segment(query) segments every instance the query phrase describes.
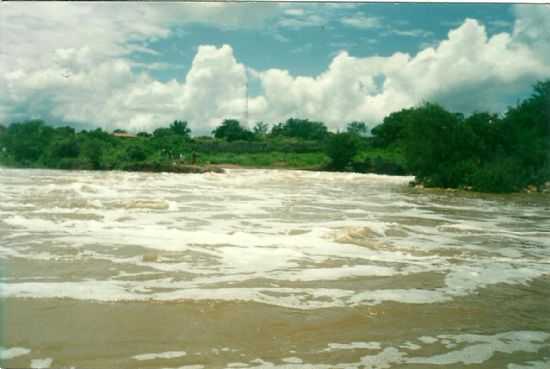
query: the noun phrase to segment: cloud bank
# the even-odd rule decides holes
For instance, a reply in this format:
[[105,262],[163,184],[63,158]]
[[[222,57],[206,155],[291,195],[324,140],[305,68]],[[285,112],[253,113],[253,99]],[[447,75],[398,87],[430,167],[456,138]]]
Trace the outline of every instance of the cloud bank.
[[151,130],[177,119],[187,119],[195,133],[209,132],[225,118],[242,119],[244,114],[247,76],[261,85],[261,94],[248,100],[250,122],[261,121],[275,123],[295,116],[325,121],[331,129],[343,128],[351,120],[367,121],[372,127],[391,112],[426,101],[440,102],[450,109],[468,113],[478,110],[501,111],[536,80],[550,77],[550,9],[542,6],[515,6],[516,19],[512,33],[500,33],[489,37],[484,25],[473,19],[467,19],[433,47],[428,47],[413,55],[398,53],[386,57],[376,56],[360,58],[343,51],[334,56],[326,71],[316,76],[294,76],[284,69],[253,70],[237,60],[231,45],[202,45],[198,47],[190,69],[183,75],[166,83],[156,80],[129,57],[134,53],[157,53],[148,47],[148,42],[168,37],[176,25],[204,22],[223,28],[240,27],[246,18],[247,27],[261,27],[262,23],[286,12],[295,20],[304,12],[275,6],[228,6],[224,4],[145,4],[129,7],[120,5],[59,3],[23,7],[16,4],[1,5],[0,24],[3,45],[0,51],[0,82],[6,88],[0,89],[0,121],[5,123],[25,118],[43,118],[53,122],[95,125],[107,129],[122,128],[134,131]]

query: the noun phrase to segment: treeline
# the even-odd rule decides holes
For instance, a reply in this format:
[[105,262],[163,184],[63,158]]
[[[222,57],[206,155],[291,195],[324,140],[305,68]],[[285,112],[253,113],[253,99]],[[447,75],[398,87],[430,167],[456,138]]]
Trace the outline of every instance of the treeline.
[[169,170],[178,163],[196,164],[221,163],[254,166],[292,167],[325,170],[342,170],[391,174],[415,174],[417,182],[426,186],[470,189],[486,192],[509,192],[518,191],[530,186],[541,188],[550,180],[550,81],[537,83],[531,96],[501,116],[485,112],[479,112],[466,117],[462,114],[449,112],[439,105],[429,103],[390,114],[370,132],[365,122],[350,122],[344,132],[331,133],[323,122],[292,118],[271,127],[263,122],[256,123],[253,129],[248,129],[233,119],[225,120],[212,132],[212,136],[192,137],[187,122],[178,120],[166,127],[133,135],[121,130],[108,133],[100,129],[76,132],[72,127],[52,127],[39,120],[13,123],[6,127],[0,125],[0,163],[7,166],[70,169]]
[[[261,122],[256,124],[253,130],[246,129],[236,120],[225,120],[212,132],[213,136],[192,137],[187,122],[177,120],[167,127],[155,129],[152,133],[140,132],[134,135],[118,128],[111,133],[101,129],[77,131],[70,127],[53,127],[40,120],[12,123],[8,127],[0,126],[0,162],[4,165],[16,167],[40,167],[60,169],[127,170],[170,170],[173,164],[199,164],[220,163],[241,164],[251,166],[269,166],[273,165],[317,169],[333,166],[325,153],[327,142],[336,134],[329,132],[324,123],[292,118],[269,129],[267,124]],[[349,125],[349,135],[353,135],[365,148],[367,127],[364,123],[354,122]],[[344,165],[333,168],[344,169]]]

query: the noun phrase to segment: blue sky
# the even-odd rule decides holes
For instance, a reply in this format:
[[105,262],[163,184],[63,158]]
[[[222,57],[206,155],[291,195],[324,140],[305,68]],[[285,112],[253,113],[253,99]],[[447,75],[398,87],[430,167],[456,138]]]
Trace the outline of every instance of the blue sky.
[[187,120],[195,132],[207,133],[224,118],[244,119],[247,79],[249,86],[250,125],[259,120],[273,124],[291,117],[299,117],[322,120],[332,129],[339,129],[351,120],[363,120],[372,127],[393,111],[431,101],[442,103],[449,109],[466,113],[482,110],[500,112],[527,94],[534,81],[550,77],[550,7],[545,5],[476,4],[433,4],[251,3],[152,3],[108,3],[0,4],[0,32],[3,36],[0,63],[0,82],[7,87],[0,92],[0,121],[5,123],[28,118],[43,118],[54,123],[88,127],[97,126],[107,129],[151,130],[175,119]]
[[[467,18],[479,19],[486,27],[489,35],[512,30],[514,19],[511,4],[410,4],[405,3],[389,4],[380,3],[362,4],[346,4],[350,7],[328,9],[327,4],[300,3],[288,6],[290,14],[268,20],[262,29],[222,28],[215,24],[193,23],[174,28],[172,36],[147,43],[147,47],[157,51],[158,55],[136,53],[132,58],[143,63],[169,63],[173,68],[150,71],[156,78],[164,81],[174,78],[180,78],[190,67],[199,45],[207,44],[220,46],[224,44],[231,45],[238,60],[255,69],[263,70],[275,67],[288,70],[293,75],[315,76],[326,70],[335,54],[343,48],[359,58],[376,55],[389,56],[397,52],[415,54],[423,48],[445,38],[448,32],[459,25]],[[319,25],[287,27],[278,25],[281,20],[298,19],[302,17],[292,15],[292,10],[324,15],[324,21]],[[342,23],[342,19],[356,16],[363,13],[368,19],[378,19],[385,27],[359,28]],[[232,3],[227,6],[244,8],[248,5]],[[274,8],[274,4],[256,4],[268,8]]]

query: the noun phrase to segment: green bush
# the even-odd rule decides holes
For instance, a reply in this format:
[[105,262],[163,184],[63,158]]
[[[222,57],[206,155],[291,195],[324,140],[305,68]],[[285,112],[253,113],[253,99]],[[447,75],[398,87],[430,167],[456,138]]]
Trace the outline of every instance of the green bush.
[[328,140],[326,151],[327,156],[331,159],[330,166],[333,169],[341,170],[346,168],[351,162],[354,156],[358,153],[359,145],[358,137],[356,135],[349,133],[338,133],[331,136]]
[[528,184],[522,176],[522,170],[517,160],[513,159],[507,159],[488,163],[476,169],[471,177],[471,183],[469,183],[474,190],[481,192],[503,193],[519,191],[526,187]]

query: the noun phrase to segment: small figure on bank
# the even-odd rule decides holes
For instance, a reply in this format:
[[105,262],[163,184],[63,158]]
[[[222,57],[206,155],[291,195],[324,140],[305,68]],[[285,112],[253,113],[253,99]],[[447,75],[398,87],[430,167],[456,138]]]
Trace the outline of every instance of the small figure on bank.
[[196,164],[197,155],[195,151],[193,151],[191,155],[191,160],[192,158],[191,162],[193,166],[194,165]]

